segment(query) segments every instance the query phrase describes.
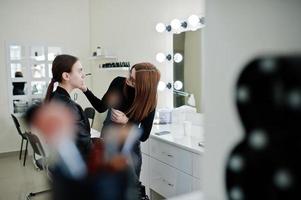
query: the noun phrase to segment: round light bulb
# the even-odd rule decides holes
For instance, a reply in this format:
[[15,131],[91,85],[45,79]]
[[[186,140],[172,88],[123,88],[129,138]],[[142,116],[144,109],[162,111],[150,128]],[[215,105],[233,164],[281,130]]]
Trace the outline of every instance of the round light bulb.
[[174,85],[175,90],[181,90],[183,87],[183,83],[180,81],[176,81],[175,80]]
[[156,60],[160,63],[164,62],[164,61],[166,58],[165,54],[161,53],[158,53],[156,56]]
[[159,81],[158,85],[157,90],[162,91],[164,91],[166,87],[166,86],[165,82],[161,81]]
[[189,15],[188,22],[189,23],[191,27],[195,27],[198,26],[200,20],[198,16],[196,15],[191,15],[190,17]]
[[156,31],[160,33],[164,32],[166,28],[164,24],[162,23],[158,23],[156,26]]
[[179,19],[174,19],[171,21],[171,25],[172,29],[176,30],[180,29],[181,25],[181,23]]
[[183,57],[180,53],[176,53],[174,56],[174,60],[176,63],[180,63],[183,59]]

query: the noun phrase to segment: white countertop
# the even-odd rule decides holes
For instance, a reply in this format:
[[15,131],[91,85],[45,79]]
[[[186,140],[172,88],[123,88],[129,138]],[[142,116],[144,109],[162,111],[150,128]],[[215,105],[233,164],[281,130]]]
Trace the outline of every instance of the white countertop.
[[[154,123],[151,133],[150,137],[154,139],[158,139],[159,140],[189,151],[190,151],[197,154],[202,154],[204,151],[204,146],[198,146],[200,141],[202,145],[204,145],[204,131],[202,126],[198,126],[192,125],[190,134],[184,134],[184,127],[185,126],[176,124],[156,125]],[[159,135],[154,134],[162,131],[169,131],[170,133],[169,134]]]
[[205,199],[203,193],[200,191],[196,191],[189,193],[174,197],[168,199],[173,200],[184,200],[182,199],[189,200],[203,200]]

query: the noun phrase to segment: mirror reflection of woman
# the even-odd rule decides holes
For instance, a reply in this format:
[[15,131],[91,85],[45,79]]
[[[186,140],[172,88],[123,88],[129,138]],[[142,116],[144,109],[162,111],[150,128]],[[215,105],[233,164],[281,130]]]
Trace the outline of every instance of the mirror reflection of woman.
[[108,110],[107,116],[103,123],[102,136],[103,136],[108,132],[107,129],[113,124],[128,124],[130,123],[135,124],[142,130],[142,134],[138,142],[134,146],[132,156],[134,163],[135,171],[138,181],[140,176],[142,161],[140,143],[146,141],[150,134],[155,114],[155,110],[157,103],[157,88],[160,77],[160,72],[152,63],[139,63],[131,66],[129,77],[117,77],[113,80],[104,96],[100,99],[95,96],[87,87],[83,87],[82,90],[94,108],[101,113]]

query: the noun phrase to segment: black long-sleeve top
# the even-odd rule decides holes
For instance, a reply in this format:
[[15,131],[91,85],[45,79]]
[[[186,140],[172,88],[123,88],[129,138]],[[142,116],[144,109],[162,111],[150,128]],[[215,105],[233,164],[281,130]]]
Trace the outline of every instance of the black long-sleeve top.
[[79,105],[72,100],[68,92],[63,88],[58,86],[56,90],[51,95],[51,101],[54,100],[59,102],[62,103],[67,106],[74,115],[75,119],[76,133],[76,145],[84,159],[86,160],[92,144],[91,141],[90,136],[91,138],[90,131],[90,126],[89,121],[85,115],[83,110],[80,105]]
[[[103,124],[104,128],[105,127],[113,123],[114,123],[111,119],[111,112],[109,108],[109,106],[106,100],[108,99],[108,95],[113,92],[118,93],[119,97],[120,97],[119,104],[115,106],[114,105],[114,109],[120,110],[126,114],[126,113],[132,104],[134,100],[135,94],[135,88],[129,86],[125,83],[126,79],[127,78],[121,77],[116,77],[111,83],[106,93],[105,94],[102,99],[97,98],[90,90],[88,90],[84,93],[92,105],[97,111],[101,113],[104,112],[109,109],[107,116]],[[139,140],[143,142],[147,140],[150,134],[155,114],[155,109],[147,115],[143,120],[139,122],[129,118],[129,122],[131,122],[135,124],[140,128],[142,129],[142,134]],[[127,95],[125,95],[123,91],[125,86]]]

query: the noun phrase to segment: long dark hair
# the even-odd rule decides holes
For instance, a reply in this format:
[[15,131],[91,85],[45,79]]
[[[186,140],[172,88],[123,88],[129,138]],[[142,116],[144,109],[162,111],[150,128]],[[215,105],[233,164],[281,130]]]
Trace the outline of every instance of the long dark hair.
[[[134,100],[131,106],[128,110],[126,114],[132,119],[136,121],[142,121],[148,114],[154,110],[157,104],[157,89],[158,83],[160,79],[160,73],[159,71],[153,64],[149,63],[140,63],[133,65],[130,71],[130,74],[132,70],[134,67],[136,71],[135,86],[135,95]],[[124,88],[124,92],[126,91]]]
[[44,102],[49,102],[50,100],[51,94],[53,91],[55,81],[56,82],[62,83],[62,74],[65,72],[71,73],[72,67],[78,60],[78,58],[74,56],[70,55],[59,55],[57,56],[56,56],[52,64],[52,72],[53,78],[52,78],[47,90],[47,91]]

